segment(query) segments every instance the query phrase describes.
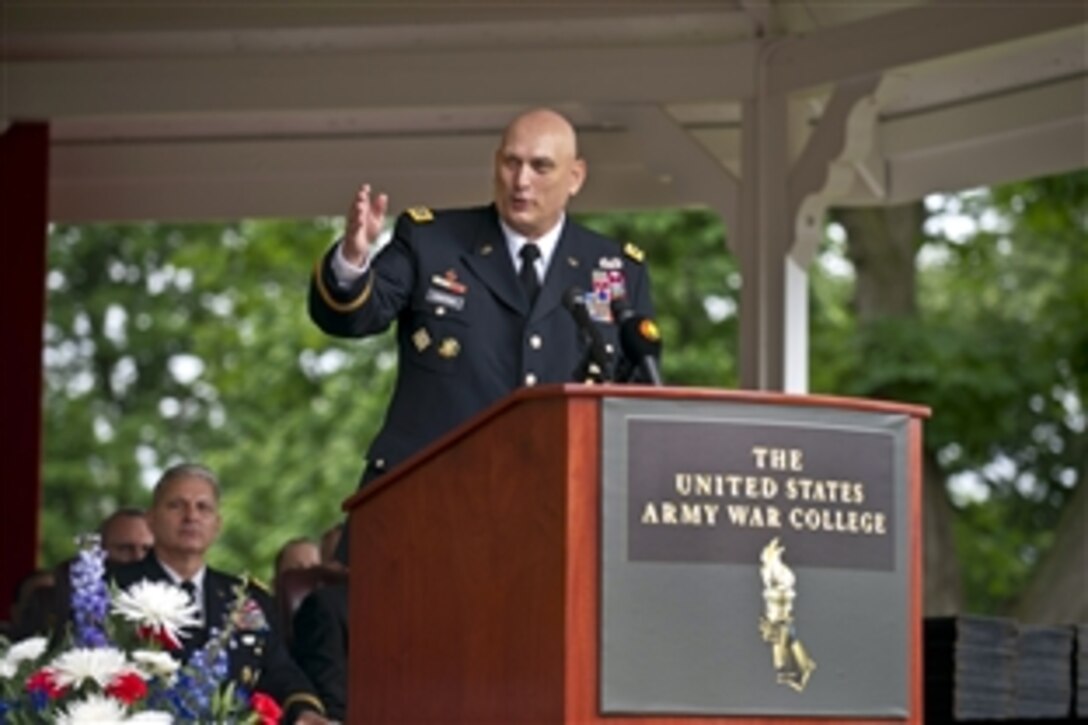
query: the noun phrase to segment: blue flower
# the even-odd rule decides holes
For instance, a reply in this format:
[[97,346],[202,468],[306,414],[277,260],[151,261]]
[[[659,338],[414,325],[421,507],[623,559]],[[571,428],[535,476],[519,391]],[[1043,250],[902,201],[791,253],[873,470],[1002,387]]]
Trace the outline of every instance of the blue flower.
[[110,601],[110,596],[104,578],[105,569],[104,564],[105,554],[99,547],[98,535],[84,535],[79,538],[80,551],[70,570],[70,578],[72,589],[72,603],[76,645],[82,647],[103,647],[110,643],[105,631],[105,624]]

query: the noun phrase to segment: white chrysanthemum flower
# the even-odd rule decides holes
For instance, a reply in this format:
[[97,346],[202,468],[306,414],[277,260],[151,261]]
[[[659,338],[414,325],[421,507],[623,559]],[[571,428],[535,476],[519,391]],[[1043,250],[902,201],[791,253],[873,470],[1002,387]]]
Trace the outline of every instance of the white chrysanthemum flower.
[[112,648],[76,648],[62,653],[50,664],[57,685],[61,687],[71,686],[76,687],[88,680],[96,682],[102,689],[118,675],[131,669],[127,664],[125,654],[119,650]]
[[20,664],[26,661],[36,660],[44,653],[47,647],[47,639],[43,637],[32,637],[20,641],[12,645],[0,660],[0,677],[7,678],[14,677]]
[[46,651],[48,641],[47,638],[40,636],[34,636],[17,642],[11,646],[6,654],[4,659],[18,664],[24,661],[37,659]]
[[136,625],[167,634],[170,639],[176,643],[183,628],[200,625],[199,610],[186,593],[178,587],[166,582],[153,582],[144,580],[134,584],[114,597],[112,604],[113,611]]
[[126,721],[126,708],[121,702],[113,698],[92,694],[84,700],[71,703],[66,710],[60,713],[57,720],[58,725],[83,725],[89,723],[122,723]]
[[172,656],[166,652],[149,650],[138,650],[131,654],[132,660],[136,663],[138,670],[146,676],[159,676],[168,677],[174,674],[180,667],[180,663]]
[[170,713],[161,711],[143,711],[132,716],[124,722],[129,724],[136,723],[140,725],[173,725],[173,718]]

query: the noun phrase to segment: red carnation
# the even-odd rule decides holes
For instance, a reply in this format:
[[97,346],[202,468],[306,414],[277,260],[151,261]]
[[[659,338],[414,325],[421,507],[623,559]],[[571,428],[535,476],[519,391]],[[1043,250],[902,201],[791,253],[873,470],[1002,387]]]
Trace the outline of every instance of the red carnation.
[[28,692],[36,692],[43,693],[50,699],[56,699],[65,693],[66,688],[57,686],[53,671],[47,668],[43,668],[32,674],[28,679],[26,683],[26,688]]
[[168,651],[176,651],[181,648],[181,644],[176,638],[172,637],[167,629],[162,627],[153,627],[146,625],[142,625],[137,628],[137,633],[140,638],[149,641],[157,642]]
[[282,715],[282,710],[275,700],[270,696],[260,692],[254,692],[250,699],[250,705],[255,713],[259,716],[261,725],[276,725],[279,721]]
[[113,679],[105,689],[107,694],[129,705],[144,698],[147,694],[147,687],[142,677],[133,672],[125,672]]

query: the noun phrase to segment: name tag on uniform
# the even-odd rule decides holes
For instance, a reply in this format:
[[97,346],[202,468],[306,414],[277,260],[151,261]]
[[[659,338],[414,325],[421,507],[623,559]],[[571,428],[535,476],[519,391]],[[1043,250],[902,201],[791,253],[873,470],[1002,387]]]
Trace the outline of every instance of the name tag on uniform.
[[458,311],[462,310],[465,304],[465,298],[442,290],[432,288],[428,288],[425,298],[428,303],[448,307]]

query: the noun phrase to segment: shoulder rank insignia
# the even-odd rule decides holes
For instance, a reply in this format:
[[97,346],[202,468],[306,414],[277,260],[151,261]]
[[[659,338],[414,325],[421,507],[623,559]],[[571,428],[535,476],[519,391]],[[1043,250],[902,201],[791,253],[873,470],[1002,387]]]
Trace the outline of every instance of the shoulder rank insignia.
[[427,223],[433,221],[434,217],[433,212],[428,207],[420,206],[407,208],[406,212],[413,221],[417,223]]
[[265,583],[255,577],[247,576],[246,579],[247,583],[255,589],[269,595],[272,594],[271,588]]
[[626,255],[632,259],[640,263],[644,261],[645,254],[643,250],[633,243],[627,242],[624,246],[623,250]]

